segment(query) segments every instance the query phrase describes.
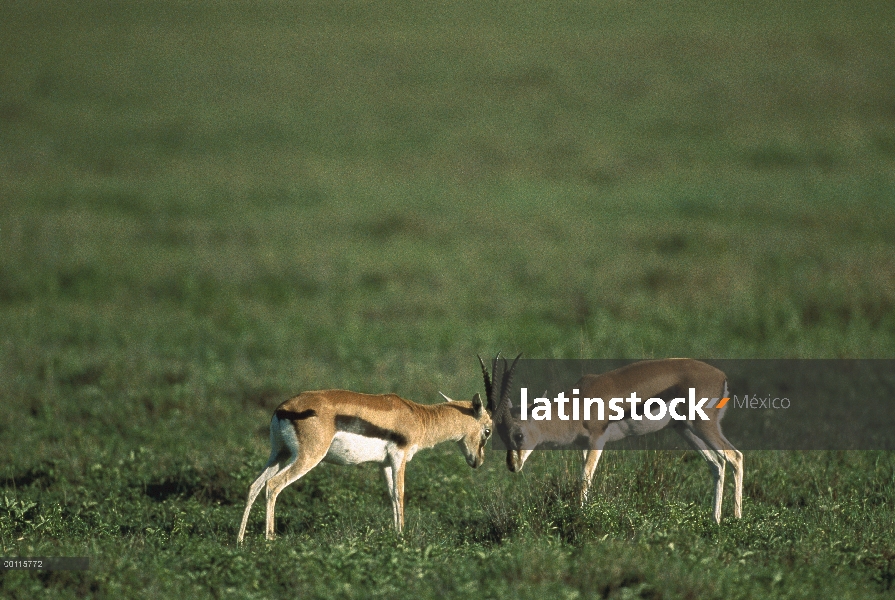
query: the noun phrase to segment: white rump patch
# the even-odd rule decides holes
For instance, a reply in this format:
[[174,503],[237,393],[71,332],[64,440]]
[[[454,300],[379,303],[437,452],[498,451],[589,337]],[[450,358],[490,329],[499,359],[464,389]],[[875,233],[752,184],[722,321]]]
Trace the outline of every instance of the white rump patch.
[[[281,447],[280,444],[285,445],[288,449],[290,454],[290,458],[287,464],[293,463],[299,455],[299,445],[294,428],[291,423],[286,419],[278,419],[275,415],[271,423],[272,445]],[[279,448],[272,448],[272,458],[278,453]]]

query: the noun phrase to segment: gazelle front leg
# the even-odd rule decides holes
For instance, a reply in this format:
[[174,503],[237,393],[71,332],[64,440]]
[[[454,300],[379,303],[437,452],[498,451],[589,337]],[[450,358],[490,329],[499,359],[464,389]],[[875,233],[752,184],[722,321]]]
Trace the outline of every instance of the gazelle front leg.
[[393,494],[396,517],[396,529],[399,535],[402,533],[404,524],[404,478],[406,463],[403,452],[397,458],[396,463],[393,467]]
[[734,471],[735,483],[735,504],[734,502],[735,518],[742,518],[742,494],[743,488],[744,458],[742,452],[735,450],[729,450],[725,452],[728,459],[731,464]]
[[592,479],[600,458],[603,451],[603,444],[599,444],[599,447],[590,449],[584,452],[584,456],[585,460],[583,468],[581,483],[581,490],[580,494],[581,506],[585,505],[587,501],[589,488],[592,482]]
[[721,523],[721,515],[723,491],[725,475],[725,468],[726,464],[724,459],[715,452],[709,450],[704,453],[712,471],[715,479],[715,488],[714,509],[713,516],[715,523]]
[[397,531],[399,520],[397,498],[395,490],[394,468],[388,463],[384,463],[382,466],[382,470],[389,492],[389,497],[393,515],[393,525]]

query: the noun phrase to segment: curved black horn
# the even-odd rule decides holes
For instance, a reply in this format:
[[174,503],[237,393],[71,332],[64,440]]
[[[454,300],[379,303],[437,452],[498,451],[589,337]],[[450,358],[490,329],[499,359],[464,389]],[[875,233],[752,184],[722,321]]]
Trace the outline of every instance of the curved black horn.
[[498,379],[497,372],[501,352],[499,350],[496,357],[492,361],[491,377],[492,389],[492,395],[497,396],[493,398],[494,408],[495,411],[500,408],[500,399],[499,394],[500,390],[496,389],[498,384]]
[[503,405],[505,401],[509,401],[509,396],[512,379],[517,362],[523,353],[519,353],[507,370],[506,366],[507,362],[504,358],[504,371],[502,379],[500,397],[500,405]]
[[486,393],[486,407],[489,413],[493,413],[495,408],[493,389],[493,384],[485,364],[480,355],[477,355],[480,363],[484,380]]
[[[498,388],[495,400],[495,419],[502,420],[505,418],[509,418],[512,404],[510,400],[510,387],[514,370],[517,362],[521,356],[521,352],[513,362],[511,366],[504,357],[502,364],[499,363],[497,357],[494,361],[494,368],[492,374],[492,381],[495,388]],[[498,365],[502,368],[498,377]]]

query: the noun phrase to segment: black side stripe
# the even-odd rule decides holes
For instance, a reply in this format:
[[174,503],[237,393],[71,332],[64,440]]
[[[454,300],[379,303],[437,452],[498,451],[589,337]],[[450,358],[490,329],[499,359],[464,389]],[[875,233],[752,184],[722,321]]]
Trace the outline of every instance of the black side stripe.
[[296,420],[302,420],[316,416],[316,411],[312,409],[308,409],[304,411],[298,412],[291,411],[286,409],[279,408],[275,410],[274,415],[279,419],[295,421]]
[[337,430],[369,437],[390,441],[396,444],[400,447],[406,446],[408,442],[407,438],[403,435],[394,431],[382,428],[356,416],[344,415],[337,415],[335,419]]

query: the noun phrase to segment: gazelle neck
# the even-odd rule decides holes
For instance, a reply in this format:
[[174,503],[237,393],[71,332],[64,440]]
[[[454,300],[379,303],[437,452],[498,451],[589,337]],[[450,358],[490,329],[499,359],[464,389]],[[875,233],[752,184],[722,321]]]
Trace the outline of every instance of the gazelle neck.
[[459,441],[464,437],[465,431],[463,425],[464,417],[471,417],[471,407],[469,402],[446,402],[434,405],[419,405],[420,410],[418,414],[423,427],[423,434],[420,444],[420,448],[429,448],[446,441]]

